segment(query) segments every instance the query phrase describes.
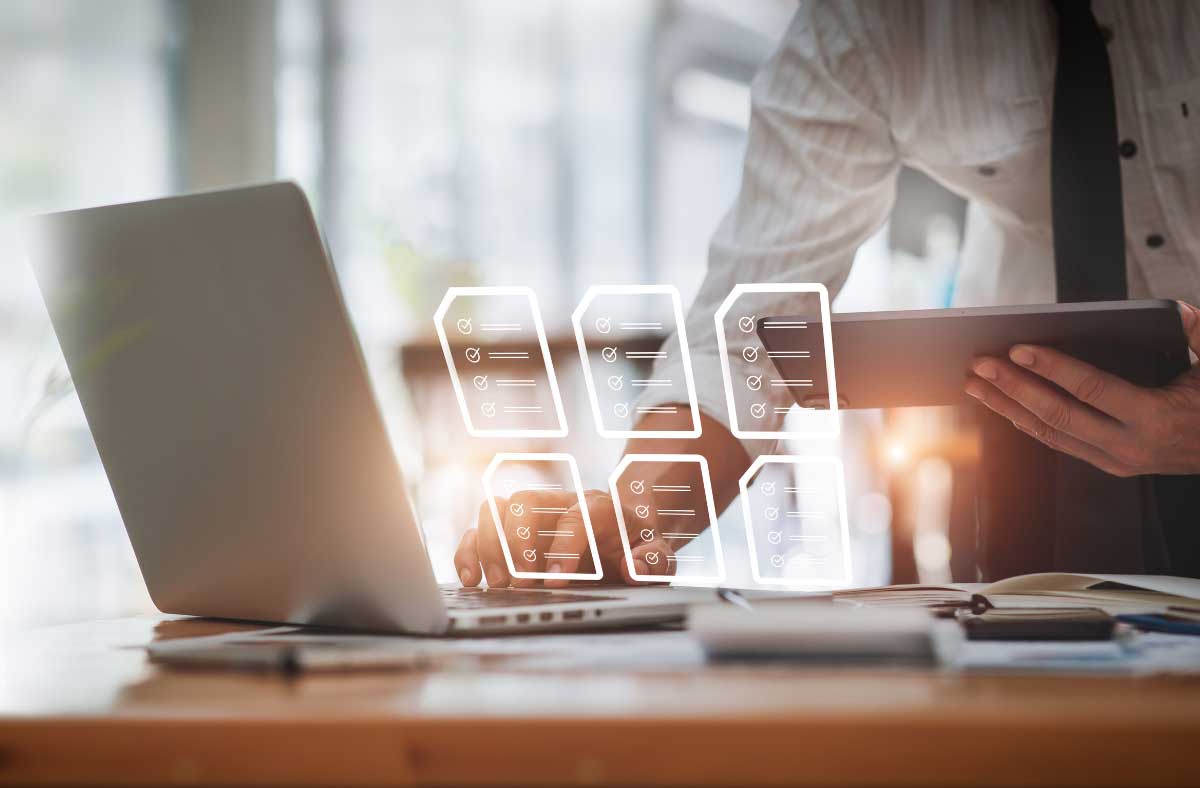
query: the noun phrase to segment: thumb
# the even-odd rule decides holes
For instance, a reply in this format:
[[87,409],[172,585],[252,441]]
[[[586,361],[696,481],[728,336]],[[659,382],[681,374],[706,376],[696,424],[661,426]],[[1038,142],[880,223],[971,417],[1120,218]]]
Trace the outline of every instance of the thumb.
[[1184,301],[1178,301],[1181,322],[1189,347],[1193,353],[1200,355],[1200,310]]

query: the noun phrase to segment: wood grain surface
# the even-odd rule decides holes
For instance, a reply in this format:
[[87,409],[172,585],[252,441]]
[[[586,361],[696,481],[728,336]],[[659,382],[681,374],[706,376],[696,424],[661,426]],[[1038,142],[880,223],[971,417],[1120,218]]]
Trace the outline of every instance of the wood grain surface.
[[218,622],[141,618],[72,625],[4,635],[0,648],[0,784],[360,785],[471,784],[515,785],[596,784],[677,785],[1200,785],[1200,677],[1086,678],[949,675],[923,671],[780,667],[705,667],[688,670],[524,670],[501,663],[469,670],[295,677],[165,669],[148,663],[142,647],[151,640],[212,634],[234,626]]

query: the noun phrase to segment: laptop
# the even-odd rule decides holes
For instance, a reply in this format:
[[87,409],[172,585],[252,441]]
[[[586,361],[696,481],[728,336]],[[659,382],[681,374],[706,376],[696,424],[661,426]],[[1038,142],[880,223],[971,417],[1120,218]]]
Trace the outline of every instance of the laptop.
[[163,613],[411,634],[452,635],[641,624],[680,619],[700,590],[662,587],[548,590],[439,588],[328,255],[303,192],[292,183],[278,183],[46,215],[30,220],[28,254],[150,595]]

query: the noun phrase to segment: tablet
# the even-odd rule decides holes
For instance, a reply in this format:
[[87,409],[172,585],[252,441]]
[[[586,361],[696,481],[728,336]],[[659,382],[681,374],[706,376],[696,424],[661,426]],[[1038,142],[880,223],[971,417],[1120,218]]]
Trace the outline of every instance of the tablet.
[[[982,355],[1005,356],[1012,345],[1023,343],[1053,347],[1141,386],[1161,387],[1190,366],[1188,350],[1176,302],[1168,300],[1135,300],[1105,302],[832,314],[831,327],[839,406],[845,408],[873,408],[964,404],[972,401],[963,391],[971,360]],[[794,332],[764,331],[764,323],[788,319],[778,316],[759,319],[758,334],[783,379],[811,379],[811,387],[792,390],[798,403],[807,407],[828,407],[824,358],[796,358],[797,342],[809,348],[822,346],[821,324],[810,321],[803,337]]]

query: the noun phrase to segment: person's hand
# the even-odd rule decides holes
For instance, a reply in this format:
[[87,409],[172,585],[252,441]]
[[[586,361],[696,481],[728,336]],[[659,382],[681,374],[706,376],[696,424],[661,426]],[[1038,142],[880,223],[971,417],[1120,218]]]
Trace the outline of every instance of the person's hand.
[[[517,570],[556,573],[593,572],[593,563],[576,494],[522,491],[508,499],[498,498],[496,504],[504,521],[498,530],[487,502],[481,504],[477,526],[464,535],[454,557],[456,569],[464,586],[475,587],[485,578],[490,587],[531,587],[543,581],[511,577],[501,546],[501,529],[505,534]],[[605,583],[632,583],[611,497],[599,491],[587,491],[584,496],[599,552]],[[633,558],[639,575],[667,575],[673,572],[674,563],[665,559],[674,552],[659,535],[659,530],[627,509],[622,513],[629,527]],[[544,580],[547,587],[567,586],[567,580]],[[652,538],[646,541],[641,535],[643,528],[653,531]],[[534,509],[565,509],[565,513],[538,512]],[[577,556],[547,558],[545,554]],[[533,559],[526,559],[526,550],[532,551]]]
[[[1145,389],[1050,348],[1018,344],[1009,351],[1009,360],[982,357],[971,365],[976,375],[965,386],[966,392],[1047,446],[1079,458],[1115,476],[1127,477],[1144,474],[1200,474],[1200,365],[1195,365],[1162,389]],[[1181,319],[1191,351],[1200,355],[1200,310],[1180,301]]]

